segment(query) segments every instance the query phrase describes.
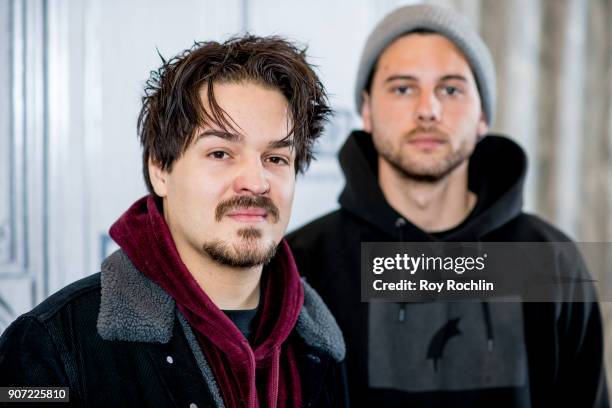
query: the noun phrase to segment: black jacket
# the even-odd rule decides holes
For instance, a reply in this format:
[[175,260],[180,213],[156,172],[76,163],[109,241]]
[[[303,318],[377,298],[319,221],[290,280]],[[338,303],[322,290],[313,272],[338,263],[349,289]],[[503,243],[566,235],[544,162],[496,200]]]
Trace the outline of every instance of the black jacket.
[[[565,235],[539,218],[522,212],[522,191],[527,159],[521,148],[509,139],[490,135],[478,143],[469,165],[469,189],[479,195],[476,207],[460,226],[441,234],[428,234],[406,220],[386,202],[377,180],[377,155],[369,134],[354,131],[340,152],[340,160],[346,179],[346,186],[339,199],[340,209],[318,219],[288,236],[300,272],[322,297],[336,318],[347,340],[347,364],[351,401],[354,406],[467,407],[535,407],[566,406],[579,407],[608,406],[603,365],[603,342],[599,308],[594,295],[589,303],[491,303],[483,313],[483,304],[448,303],[406,304],[360,302],[360,242],[406,241],[562,242],[569,241]],[[439,360],[432,363],[428,354],[436,334],[450,327],[452,331]]]
[[[71,405],[109,407],[189,407],[191,403],[201,408],[223,406],[216,382],[190,327],[168,294],[136,270],[123,252],[119,250],[105,261],[101,273],[90,276],[68,286],[49,298],[30,312],[20,317],[0,337],[0,386],[68,386]],[[304,284],[304,305],[292,335],[300,338],[297,356],[304,406],[321,407],[346,406],[346,382],[343,364],[344,342],[336,324],[319,297],[308,285]]]

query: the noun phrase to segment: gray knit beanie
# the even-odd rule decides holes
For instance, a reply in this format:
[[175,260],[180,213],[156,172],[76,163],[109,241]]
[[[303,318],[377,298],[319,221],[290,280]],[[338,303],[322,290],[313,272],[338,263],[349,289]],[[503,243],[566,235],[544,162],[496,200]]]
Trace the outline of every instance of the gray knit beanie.
[[495,114],[496,98],[496,79],[494,63],[489,49],[475,30],[464,17],[450,9],[432,5],[414,5],[399,8],[387,15],[375,28],[368,38],[360,60],[355,90],[355,99],[358,113],[361,109],[363,100],[362,93],[380,55],[394,40],[403,35],[416,30],[426,30],[438,33],[446,37],[456,45],[462,52],[470,65],[476,81],[487,123],[491,125]]

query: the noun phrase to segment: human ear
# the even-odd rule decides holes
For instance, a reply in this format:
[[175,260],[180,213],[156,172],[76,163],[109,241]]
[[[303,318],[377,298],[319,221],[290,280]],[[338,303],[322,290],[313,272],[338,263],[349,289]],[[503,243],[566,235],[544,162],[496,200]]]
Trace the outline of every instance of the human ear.
[[482,139],[485,136],[489,129],[484,112],[482,112],[478,124],[477,130],[477,134],[478,140]]
[[370,100],[370,96],[368,92],[364,90],[362,93],[362,100],[363,98],[361,109],[361,113],[363,124],[363,130],[371,134],[372,130],[371,111]]
[[148,162],[148,166],[149,178],[152,186],[156,195],[163,198],[167,195],[168,171],[162,169],[161,166],[150,158],[149,158]]

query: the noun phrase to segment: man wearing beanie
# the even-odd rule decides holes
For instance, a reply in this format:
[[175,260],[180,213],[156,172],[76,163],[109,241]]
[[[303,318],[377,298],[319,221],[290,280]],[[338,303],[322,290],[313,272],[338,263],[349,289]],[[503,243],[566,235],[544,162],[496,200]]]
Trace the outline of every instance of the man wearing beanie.
[[362,242],[447,242],[569,242],[569,238],[539,218],[522,212],[522,191],[527,166],[525,152],[509,138],[486,134],[495,116],[495,71],[490,52],[475,30],[458,14],[429,4],[399,8],[383,19],[368,37],[360,62],[355,91],[356,107],[363,119],[364,130],[351,133],[338,155],[347,183],[339,199],[341,208],[299,229],[288,237],[301,273],[322,296],[336,318],[347,339],[347,363],[352,406],[407,407],[608,407],[603,360],[603,345],[600,312],[593,290],[589,290],[585,302],[511,303],[466,302],[446,303],[361,303],[360,251]]

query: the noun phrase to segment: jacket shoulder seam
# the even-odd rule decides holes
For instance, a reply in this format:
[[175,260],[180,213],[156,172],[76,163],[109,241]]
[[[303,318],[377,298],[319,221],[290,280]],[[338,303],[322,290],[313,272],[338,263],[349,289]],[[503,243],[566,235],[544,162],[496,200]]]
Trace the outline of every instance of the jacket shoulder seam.
[[[37,306],[31,311],[23,315],[37,319],[41,324],[45,324],[63,310],[66,306],[80,298],[87,295],[91,292],[100,291],[100,282],[98,281],[94,284],[89,284],[82,288],[77,289],[75,292],[71,293],[64,299],[54,304],[53,299],[53,295],[49,298]],[[49,301],[51,301],[48,305],[44,304]],[[38,311],[39,307],[44,310]],[[56,292],[57,295],[60,292]]]

